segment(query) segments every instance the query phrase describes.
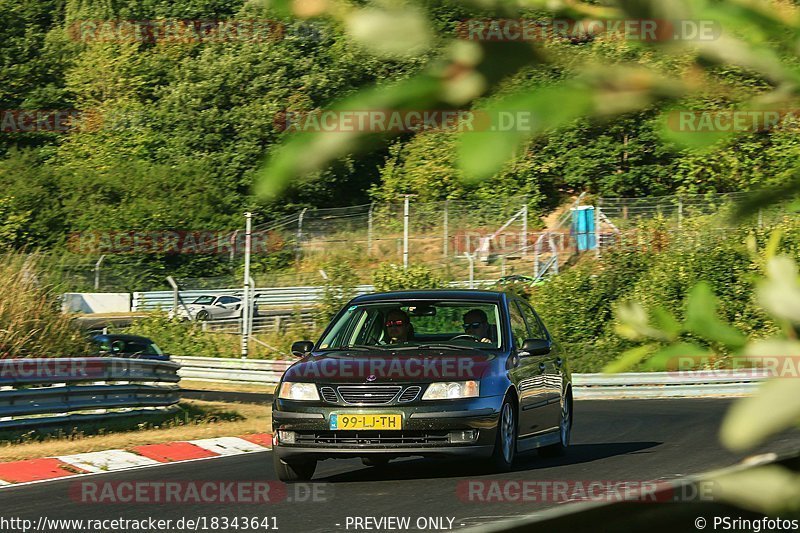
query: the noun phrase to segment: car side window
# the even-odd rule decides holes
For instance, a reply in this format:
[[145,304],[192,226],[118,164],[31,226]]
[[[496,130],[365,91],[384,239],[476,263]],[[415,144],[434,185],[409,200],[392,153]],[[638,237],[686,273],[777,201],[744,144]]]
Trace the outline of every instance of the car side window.
[[223,296],[219,298],[217,303],[220,304],[225,305],[229,304],[234,303],[237,301],[235,298],[228,296]]
[[508,305],[511,328],[514,342],[517,348],[521,347],[524,341],[528,336],[526,324],[522,315],[517,306],[516,302],[510,300]]
[[518,302],[524,316],[527,326],[529,338],[536,339],[546,339],[548,338],[546,330],[531,306],[524,302]]

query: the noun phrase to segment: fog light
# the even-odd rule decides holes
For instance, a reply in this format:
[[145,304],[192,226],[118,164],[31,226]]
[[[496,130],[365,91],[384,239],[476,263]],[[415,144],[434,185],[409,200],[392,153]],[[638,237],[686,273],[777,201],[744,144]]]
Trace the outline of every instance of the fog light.
[[477,430],[465,430],[461,431],[453,431],[449,432],[449,439],[450,443],[469,443],[473,442],[477,440],[478,432]]
[[278,435],[279,433],[279,442],[283,444],[295,444],[295,435],[296,435],[294,431],[289,431],[279,430]]

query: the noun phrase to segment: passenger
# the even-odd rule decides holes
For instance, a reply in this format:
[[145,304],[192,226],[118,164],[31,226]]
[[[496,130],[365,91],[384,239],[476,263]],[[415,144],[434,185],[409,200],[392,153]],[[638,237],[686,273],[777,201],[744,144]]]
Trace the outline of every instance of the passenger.
[[407,342],[413,338],[413,327],[410,322],[409,315],[400,309],[389,311],[386,317],[385,328],[385,339],[388,344],[397,344]]
[[465,333],[474,337],[484,343],[492,343],[492,333],[490,324],[488,322],[488,318],[485,312],[479,309],[473,309],[464,315],[463,319],[464,323],[463,325]]

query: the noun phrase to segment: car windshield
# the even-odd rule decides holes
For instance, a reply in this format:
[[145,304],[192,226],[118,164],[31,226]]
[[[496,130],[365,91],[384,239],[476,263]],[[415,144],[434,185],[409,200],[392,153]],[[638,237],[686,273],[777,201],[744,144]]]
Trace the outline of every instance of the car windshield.
[[490,303],[461,301],[417,302],[402,301],[355,305],[350,306],[338,318],[318,345],[321,350],[337,350],[352,347],[358,348],[381,347],[410,348],[417,347],[499,349],[502,345],[499,306]]
[[193,301],[192,304],[205,305],[210,305],[214,301],[214,297],[212,296],[200,296]]

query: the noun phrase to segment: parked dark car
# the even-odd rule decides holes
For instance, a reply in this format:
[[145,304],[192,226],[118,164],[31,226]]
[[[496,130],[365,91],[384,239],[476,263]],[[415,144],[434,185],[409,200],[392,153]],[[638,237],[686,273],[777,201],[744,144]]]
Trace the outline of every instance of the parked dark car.
[[101,334],[92,337],[92,341],[97,347],[101,355],[117,357],[127,357],[144,359],[165,361],[170,360],[170,356],[166,354],[158,347],[154,341],[146,337],[133,335],[115,334]]
[[559,455],[568,448],[573,417],[571,377],[565,354],[552,338],[531,305],[519,298],[501,292],[466,290],[392,292],[359,296],[348,303],[333,319],[318,342],[302,341],[294,343],[291,351],[302,358],[285,372],[273,401],[274,465],[278,477],[286,482],[311,479],[319,459],[360,457],[366,465],[381,466],[394,458],[406,456],[470,456],[483,458],[498,471],[510,470],[517,454],[537,449],[543,455]]

